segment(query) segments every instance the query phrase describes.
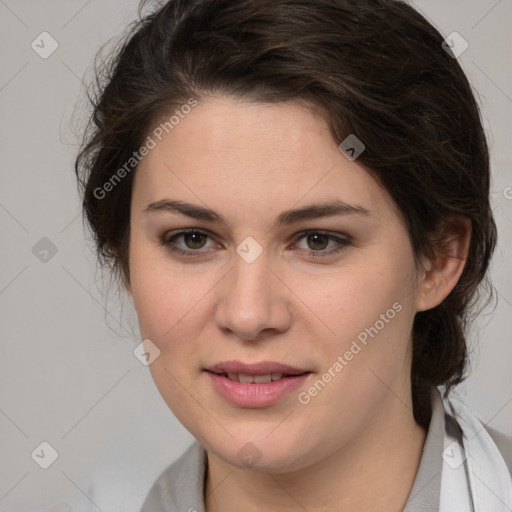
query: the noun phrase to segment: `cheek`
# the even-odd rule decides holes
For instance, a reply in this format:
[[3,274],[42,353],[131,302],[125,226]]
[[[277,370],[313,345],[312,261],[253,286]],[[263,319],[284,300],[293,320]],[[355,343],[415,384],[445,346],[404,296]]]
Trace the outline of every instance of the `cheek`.
[[207,306],[207,296],[212,284],[207,276],[200,279],[196,276],[187,276],[175,271],[166,270],[164,265],[159,265],[153,260],[152,264],[147,264],[149,259],[140,259],[134,254],[132,269],[132,285],[133,299],[138,318],[139,326],[142,339],[149,339],[161,350],[158,358],[148,367],[156,386],[165,402],[186,428],[193,429],[195,417],[201,417],[204,412],[200,407],[195,411],[196,402],[190,399],[190,393],[185,391],[194,389],[194,380],[197,376],[201,354],[199,342],[204,323],[201,319],[207,316],[203,309]]
[[200,302],[206,295],[208,291],[208,279],[197,279],[158,271],[157,269],[146,267],[139,272],[135,271],[132,283],[134,302],[138,317],[142,336],[154,338],[154,342],[161,346],[161,350],[166,349],[169,344],[167,340],[181,336],[180,332],[185,325],[189,328],[195,324],[190,319],[200,311]]
[[162,340],[165,333],[170,330],[180,317],[179,304],[180,306],[179,294],[183,292],[183,287],[178,286],[164,270],[162,264],[155,255],[156,250],[144,246],[135,235],[130,248],[130,272],[133,298],[142,337],[151,339],[162,350]]
[[409,373],[408,366],[411,328],[415,312],[412,292],[413,260],[404,256],[401,260],[381,257],[380,263],[367,259],[365,265],[346,268],[327,278],[318,280],[314,283],[306,280],[307,287],[303,292],[312,299],[307,303],[318,315],[325,327],[320,328],[327,334],[317,346],[318,353],[322,352],[324,370],[336,374],[330,392],[326,393],[319,401],[325,401],[325,406],[331,400],[346,404],[348,409],[360,407],[361,403],[376,404],[382,398],[381,393],[389,387],[393,388],[401,376]]
[[170,264],[164,252],[157,251],[153,248],[146,249],[142,246],[134,246],[131,252],[131,277],[133,300],[137,314],[141,337],[150,339],[159,349],[166,368],[178,373],[185,370],[183,362],[197,360],[199,345],[197,341],[201,339],[201,333],[207,321],[211,320],[213,308],[211,302],[215,289],[215,285],[221,276],[216,273],[196,267],[195,270],[186,270]]
[[302,296],[309,307],[316,313],[330,333],[329,338],[334,338],[347,340],[352,339],[377,322],[378,329],[383,331],[383,321],[386,329],[394,324],[402,323],[406,315],[402,315],[402,311],[407,308],[408,304],[412,299],[410,274],[405,267],[398,268],[388,264],[385,270],[379,264],[370,269],[368,265],[363,268],[352,267],[342,269],[323,278],[311,279],[303,279],[300,286]]

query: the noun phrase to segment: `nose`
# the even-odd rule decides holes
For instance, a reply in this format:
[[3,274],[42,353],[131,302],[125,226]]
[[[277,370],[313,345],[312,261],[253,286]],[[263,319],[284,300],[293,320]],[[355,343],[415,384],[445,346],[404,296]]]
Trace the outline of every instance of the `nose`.
[[291,325],[291,315],[289,303],[286,293],[287,290],[269,267],[266,256],[262,255],[255,262],[248,263],[241,258],[237,257],[234,264],[234,268],[229,272],[218,291],[219,298],[215,313],[215,320],[219,329],[240,339],[252,341],[260,340],[268,335],[285,332]]

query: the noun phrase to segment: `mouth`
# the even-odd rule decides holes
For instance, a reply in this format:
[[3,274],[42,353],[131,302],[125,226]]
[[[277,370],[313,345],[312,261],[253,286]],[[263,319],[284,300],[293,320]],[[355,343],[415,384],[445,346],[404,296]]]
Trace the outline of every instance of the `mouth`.
[[269,361],[263,361],[252,363],[246,363],[236,360],[231,360],[218,363],[206,368],[206,371],[226,378],[234,382],[247,383],[266,383],[310,373],[310,371],[279,362]]
[[286,374],[278,372],[275,372],[263,374],[249,374],[229,372],[225,372],[219,373],[206,370],[214,374],[228,379],[234,382],[249,384],[262,384],[307,374],[312,372],[304,372],[292,374]]
[[292,374],[281,371],[265,371],[261,367],[259,371],[246,369],[242,372],[230,371],[222,371],[209,369],[205,371],[213,388],[223,400],[239,408],[264,408],[278,404],[281,400],[306,383],[312,372],[294,369]]
[[272,361],[265,361],[254,363],[244,363],[240,361],[225,361],[204,369],[208,376],[213,387],[223,399],[233,405],[243,408],[262,408],[277,404],[282,399],[304,384],[312,373],[311,371]]

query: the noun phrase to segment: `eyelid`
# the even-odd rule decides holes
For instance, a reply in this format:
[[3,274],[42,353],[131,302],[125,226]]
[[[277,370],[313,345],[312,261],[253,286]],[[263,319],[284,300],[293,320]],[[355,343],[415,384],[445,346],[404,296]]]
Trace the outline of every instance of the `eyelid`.
[[195,233],[207,236],[211,239],[215,239],[215,236],[206,229],[192,228],[185,228],[177,230],[168,231],[161,237],[164,242],[170,240],[179,236],[188,234]]
[[331,239],[334,239],[341,242],[350,240],[350,237],[348,235],[344,235],[340,233],[333,233],[329,231],[318,229],[307,229],[296,234],[293,238],[295,241],[309,235],[313,234],[317,234],[325,236]]

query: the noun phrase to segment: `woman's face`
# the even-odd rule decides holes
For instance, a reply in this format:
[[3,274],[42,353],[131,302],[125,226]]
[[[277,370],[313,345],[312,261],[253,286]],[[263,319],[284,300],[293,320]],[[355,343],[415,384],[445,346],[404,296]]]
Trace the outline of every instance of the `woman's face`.
[[410,381],[411,327],[418,305],[418,284],[420,280],[407,232],[388,196],[363,167],[340,152],[324,119],[293,103],[256,104],[218,97],[200,103],[160,140],[140,164],[135,178],[131,208],[130,253],[130,288],[143,336],[161,351],[149,368],[160,393],[175,415],[209,452],[240,468],[252,464],[276,471],[300,469],[383,427],[391,412],[411,415]]

